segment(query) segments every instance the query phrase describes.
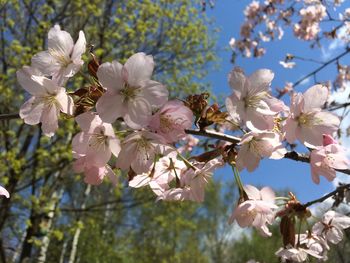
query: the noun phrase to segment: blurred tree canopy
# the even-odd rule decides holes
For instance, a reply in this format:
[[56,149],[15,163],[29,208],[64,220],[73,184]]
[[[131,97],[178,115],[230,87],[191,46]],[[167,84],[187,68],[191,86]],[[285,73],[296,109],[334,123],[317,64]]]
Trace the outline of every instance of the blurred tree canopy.
[[[185,258],[196,258],[197,262],[205,262],[200,252],[201,242],[196,238],[197,224],[188,217],[195,216],[197,205],[184,203],[179,210],[179,204],[154,204],[153,194],[141,192],[136,194],[126,187],[126,181],[121,175],[119,187],[114,188],[107,181],[99,187],[86,186],[81,177],[71,171],[72,157],[70,143],[76,131],[72,121],[66,120],[60,124],[60,129],[54,137],[49,139],[41,134],[40,127],[26,125],[20,120],[0,120],[0,181],[12,194],[10,199],[1,199],[0,214],[0,256],[1,262],[122,262],[153,262],[158,257],[175,262],[184,262]],[[198,92],[203,84],[194,81],[205,77],[210,62],[215,60],[213,49],[215,41],[209,20],[201,10],[201,1],[173,0],[146,0],[140,1],[118,0],[45,0],[0,0],[0,113],[17,113],[27,96],[16,80],[16,71],[25,65],[30,65],[30,59],[36,53],[46,49],[48,30],[57,23],[76,39],[80,30],[84,31],[88,42],[99,59],[104,62],[115,59],[123,63],[130,55],[140,51],[153,55],[156,63],[155,78],[166,84],[174,96]],[[68,89],[83,87],[86,83],[83,75],[79,75],[66,85]],[[90,58],[86,54],[85,62]]]

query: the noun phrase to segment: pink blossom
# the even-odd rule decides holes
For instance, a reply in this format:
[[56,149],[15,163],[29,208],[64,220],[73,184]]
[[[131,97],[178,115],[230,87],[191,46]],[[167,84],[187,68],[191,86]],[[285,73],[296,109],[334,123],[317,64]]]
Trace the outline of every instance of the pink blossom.
[[260,3],[257,1],[253,1],[245,8],[244,13],[244,15],[249,19],[255,19],[257,16],[260,10]]
[[240,35],[244,38],[250,38],[253,27],[252,23],[247,21],[241,26],[240,33]]
[[324,238],[311,232],[307,231],[306,234],[304,234],[296,235],[295,241],[299,240],[300,244],[301,245],[305,245],[308,249],[321,256],[321,254],[324,260],[327,256],[327,252],[330,248]]
[[322,237],[328,241],[334,244],[337,244],[342,240],[343,236],[343,232],[342,230],[350,227],[350,217],[344,215],[331,210],[331,211],[326,212],[323,216],[321,222],[317,222],[313,227],[312,229],[313,233],[314,233]]
[[243,122],[250,121],[253,125],[255,127],[262,130],[272,129],[274,124],[273,120],[274,116],[285,109],[285,106],[283,102],[273,97],[269,94],[269,86],[274,76],[273,72],[267,69],[262,69],[255,72],[250,76],[246,77],[240,68],[234,68],[229,75],[229,83],[233,90],[233,94],[226,99],[226,107],[229,114],[234,118],[237,113]]
[[162,195],[158,196],[157,201],[161,200],[170,201],[178,201],[191,200],[191,189],[189,186],[185,186],[181,188],[172,188],[162,193]]
[[116,166],[121,169],[126,171],[131,167],[133,171],[137,174],[147,173],[150,172],[152,166],[155,161],[155,158],[157,154],[165,155],[175,150],[173,148],[165,144],[163,137],[151,132],[145,131],[141,131],[139,132],[135,132],[126,137],[122,142],[122,148],[117,159]]
[[0,195],[2,195],[6,197],[7,198],[11,197],[10,196],[9,192],[4,188],[5,187],[0,186]]
[[90,112],[86,112],[76,117],[76,120],[83,132],[77,133],[73,139],[72,146],[75,153],[81,154],[85,156],[87,162],[98,167],[102,167],[108,162],[111,157],[112,153],[117,157],[120,151],[120,143],[118,138],[116,138],[112,125],[108,123],[104,123],[97,114]]
[[297,139],[307,146],[322,146],[323,134],[331,134],[337,130],[340,122],[339,118],[332,113],[321,110],[328,97],[328,87],[321,85],[315,85],[307,90],[304,94],[298,93],[292,95],[290,113],[283,128],[285,132],[285,136],[288,142],[292,143]]
[[235,38],[231,38],[229,42],[229,46],[232,47],[230,48],[234,50],[235,48],[236,42]]
[[186,136],[185,129],[192,127],[193,112],[180,101],[174,100],[173,101],[169,101],[157,112],[153,115],[149,124],[150,129],[160,135],[169,143],[175,142],[182,138]]
[[174,180],[178,176],[179,176],[186,167],[183,161],[177,160],[175,154],[171,154],[166,156],[159,159],[151,173],[144,173],[140,175],[136,175],[129,183],[129,187],[137,188],[149,185],[153,192],[158,196],[162,195],[165,191],[169,189],[169,183]]
[[184,172],[180,176],[180,186],[176,188],[172,188],[164,192],[162,195],[158,196],[157,200],[171,200],[176,201],[189,200],[197,202],[204,202],[204,197],[205,187],[208,183],[210,178],[212,177],[213,171],[216,168],[223,165],[222,161],[217,159],[213,159],[206,163],[194,163],[193,167]]
[[283,146],[280,139],[279,135],[273,132],[249,132],[244,135],[241,140],[239,144],[241,146],[238,152],[236,159],[236,165],[239,171],[243,170],[245,167],[250,172],[254,171],[258,167],[259,163],[262,158],[267,157],[273,159],[282,159],[287,151]]
[[268,187],[264,187],[259,191],[256,187],[249,185],[244,186],[244,190],[248,197],[248,199],[239,204],[234,210],[228,222],[231,224],[236,220],[239,226],[244,227],[250,226],[254,226],[262,235],[267,236],[272,236],[266,225],[267,224],[272,224],[274,217],[274,212],[273,210],[278,208],[274,203],[275,195],[272,189]]
[[[111,168],[107,165],[97,166],[89,162],[87,158],[85,156],[81,155],[80,155],[79,159],[78,159],[74,162],[73,167],[74,171],[78,173],[83,172],[85,177],[84,176],[84,181],[85,183],[93,185],[97,185],[101,184],[105,176],[109,178],[113,185],[116,185],[118,180],[115,174]],[[75,155],[76,159],[78,156],[76,153]]]
[[179,147],[178,150],[179,153],[185,152],[189,152],[199,143],[199,139],[198,139],[192,135],[188,134],[186,136],[182,138],[181,142],[184,142],[185,144]]
[[75,45],[71,36],[68,32],[61,30],[59,25],[56,25],[52,28],[51,28],[48,34],[48,50],[40,52],[32,57],[32,66],[39,69],[44,75],[48,76],[52,76],[54,81],[56,81],[59,85],[63,85],[66,80],[71,77],[78,72],[83,64],[81,57],[85,52],[86,46],[85,34],[81,30],[79,33],[79,37]]
[[44,134],[50,137],[53,136],[58,127],[58,119],[60,112],[72,115],[74,106],[73,99],[66,94],[65,88],[58,86],[56,82],[43,76],[37,76],[38,72],[33,68],[26,66],[17,72],[17,79],[21,86],[33,96],[21,106],[19,114],[26,124],[32,125],[36,125],[41,122],[42,124],[42,130]]
[[301,21],[298,23],[294,25],[294,34],[298,37],[305,40],[310,40],[315,39],[320,30],[319,23],[326,15],[326,10],[325,6],[324,6],[318,2],[318,4],[307,6],[309,7],[303,8],[301,9],[299,13],[301,17]]
[[323,135],[323,146],[319,147],[311,151],[310,158],[310,162],[312,177],[313,181],[318,185],[320,181],[320,175],[325,176],[328,181],[332,181],[336,178],[336,173],[335,169],[339,169],[342,170],[347,169],[350,163],[346,156],[346,152],[344,148],[340,145],[329,135]]
[[116,61],[104,63],[98,68],[97,74],[99,81],[107,91],[97,102],[96,108],[102,120],[109,123],[114,122],[117,118],[122,117],[128,126],[134,129],[139,129],[148,125],[154,107],[160,107],[167,101],[168,95],[167,89],[161,84],[150,79],[153,71],[154,65],[153,57],[142,53],[137,53],[130,57],[126,62],[124,66]]
[[300,247],[294,247],[288,244],[285,248],[281,248],[274,254],[281,258],[282,262],[303,262],[307,260],[309,254],[316,258],[321,259],[324,257],[319,255],[318,254],[310,249],[308,249]]

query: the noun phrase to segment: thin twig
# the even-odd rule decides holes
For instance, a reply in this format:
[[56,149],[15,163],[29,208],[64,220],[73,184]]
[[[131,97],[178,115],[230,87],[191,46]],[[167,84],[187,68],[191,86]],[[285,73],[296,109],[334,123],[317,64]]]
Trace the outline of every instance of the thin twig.
[[345,102],[347,103],[338,104],[330,106],[327,110],[330,111],[339,110],[337,109],[345,108],[349,106],[350,106],[350,102]]
[[350,48],[348,47],[347,47],[344,52],[343,52],[337,56],[331,59],[326,62],[321,66],[316,69],[303,77],[294,83],[292,84],[293,88],[297,86],[307,79],[315,74],[316,74],[324,68],[330,64],[336,61],[350,52]]
[[0,120],[5,120],[16,119],[20,118],[19,114],[17,113],[11,113],[13,114],[9,113],[11,114],[0,114]]
[[[240,142],[240,138],[224,134],[218,132],[202,130],[185,130],[186,133],[189,134],[197,135],[209,138],[217,139],[229,142],[236,144]],[[308,155],[299,153],[294,151],[290,151],[285,154],[284,158],[302,162],[309,163],[310,163],[310,159]],[[337,171],[346,174],[350,175],[350,171],[349,169],[343,170],[334,169]]]
[[190,129],[184,131],[188,134],[190,134],[195,135],[212,138],[221,140],[233,143],[237,143],[240,142],[240,138],[213,131],[199,130],[188,130]]
[[338,193],[345,190],[346,189],[350,189],[350,184],[344,184],[346,185],[341,185],[337,187],[337,189],[320,198],[308,202],[303,205],[304,207],[308,207],[316,203],[320,203],[333,196],[334,196]]

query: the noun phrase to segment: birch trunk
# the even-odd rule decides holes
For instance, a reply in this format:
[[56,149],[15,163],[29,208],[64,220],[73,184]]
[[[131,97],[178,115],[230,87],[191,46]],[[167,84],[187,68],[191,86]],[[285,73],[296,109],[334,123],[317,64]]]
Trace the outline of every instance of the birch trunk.
[[[81,229],[82,228],[78,227],[75,232],[73,238],[71,250],[69,259],[68,263],[74,263],[76,257],[78,245],[79,239],[81,233]],[[84,195],[83,201],[81,205],[81,209],[85,209],[87,201],[87,197],[89,194],[91,190],[91,185],[87,185]],[[81,224],[81,221],[79,217],[78,219],[78,226],[80,222]]]

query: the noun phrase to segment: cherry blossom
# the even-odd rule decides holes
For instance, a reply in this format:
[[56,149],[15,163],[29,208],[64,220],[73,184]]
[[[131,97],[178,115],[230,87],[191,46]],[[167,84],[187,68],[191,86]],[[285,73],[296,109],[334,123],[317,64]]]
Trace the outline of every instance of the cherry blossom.
[[50,137],[53,136],[58,127],[58,119],[60,111],[67,114],[72,115],[74,106],[73,99],[66,94],[65,88],[58,86],[56,82],[43,76],[36,75],[38,70],[27,66],[24,66],[21,70],[17,71],[17,79],[21,86],[33,96],[21,106],[19,114],[26,124],[35,125],[41,122],[42,124],[42,130],[44,134]]
[[289,261],[296,262],[303,262],[307,260],[309,254],[310,255],[319,259],[322,259],[323,257],[319,255],[310,249],[306,249],[301,247],[294,247],[290,245],[289,245],[285,248],[280,248],[275,254],[279,257],[281,258],[282,262],[291,262]]
[[163,137],[154,133],[147,131],[138,131],[140,132],[135,132],[127,136],[122,142],[122,148],[120,152],[116,163],[116,167],[120,168],[125,171],[131,168],[136,174],[140,174],[150,172],[151,168],[155,161],[156,154],[162,155],[166,155],[175,150],[172,147],[165,144]]
[[235,47],[236,42],[235,38],[231,38],[229,42],[229,47],[230,45],[231,49],[234,49]]
[[5,187],[0,186],[0,195],[2,195],[6,197],[7,198],[11,197],[10,196],[9,192],[4,188]]
[[327,243],[322,237],[311,232],[308,231],[304,234],[296,235],[296,236],[295,240],[299,240],[300,245],[305,245],[308,249],[321,256],[325,259],[327,258],[327,252],[330,248]]
[[264,236],[271,236],[271,233],[265,224],[271,224],[274,220],[274,210],[278,208],[274,203],[275,195],[271,188],[265,187],[260,190],[251,185],[244,186],[244,191],[248,197],[248,199],[238,204],[238,205],[234,210],[229,220],[230,225],[235,221],[237,221],[238,225],[242,227],[253,226]]
[[80,155],[75,153],[74,156],[75,158],[79,158],[74,162],[73,167],[74,171],[78,173],[83,172],[85,177],[84,178],[84,182],[88,184],[94,185],[98,185],[101,184],[105,176],[109,178],[113,185],[117,185],[117,178],[115,174],[111,168],[107,165],[97,166],[90,162],[88,160],[85,155]]
[[315,183],[319,184],[320,180],[319,176],[321,175],[325,176],[328,181],[332,181],[336,178],[336,173],[335,169],[339,169],[342,170],[347,169],[350,163],[346,155],[345,149],[340,145],[329,135],[323,135],[323,147],[318,147],[311,152],[310,157],[310,162],[312,178]]
[[244,135],[241,140],[239,144],[241,146],[238,152],[236,160],[236,165],[239,171],[243,170],[245,167],[250,172],[254,171],[258,167],[259,163],[262,158],[267,157],[273,159],[282,159],[287,151],[283,146],[280,139],[279,135],[273,132],[249,132]]
[[149,126],[152,131],[160,135],[169,143],[175,142],[182,138],[186,136],[185,129],[192,127],[193,112],[180,101],[174,100],[173,101],[169,101],[157,112],[153,115],[150,121]]
[[284,110],[285,106],[283,102],[273,97],[269,94],[269,86],[274,76],[273,72],[267,69],[262,69],[255,72],[250,76],[246,77],[241,69],[237,68],[234,68],[229,75],[229,83],[233,90],[233,94],[226,99],[226,107],[233,119],[237,113],[243,122],[249,121],[257,128],[261,130],[272,129],[273,127],[273,117],[278,113]]
[[170,189],[164,192],[157,200],[169,200],[167,201],[189,200],[197,202],[203,202],[204,198],[205,186],[208,184],[209,180],[212,176],[214,170],[218,167],[223,165],[222,160],[217,159],[213,159],[206,163],[193,163],[192,168],[188,168],[187,171],[183,172],[180,176],[180,187]]
[[249,19],[253,19],[256,18],[257,15],[260,9],[260,3],[257,1],[252,1],[246,8],[244,11],[244,15]]
[[320,30],[319,26],[319,22],[326,16],[326,9],[318,0],[318,4],[308,6],[305,8],[301,9],[299,13],[301,17],[301,21],[298,23],[294,25],[294,34],[298,37],[305,40],[311,40],[315,38],[319,32]]
[[314,85],[303,94],[299,93],[293,94],[291,100],[290,114],[289,115],[284,126],[285,136],[288,142],[292,143],[297,139],[307,146],[322,146],[323,134],[331,134],[337,130],[340,122],[339,118],[335,114],[321,110],[328,97],[328,87],[321,85]]
[[150,79],[153,71],[154,65],[153,57],[142,53],[136,53],[127,60],[124,66],[116,61],[104,63],[100,65],[97,72],[98,80],[107,91],[98,101],[96,105],[96,109],[103,121],[110,123],[114,122],[117,118],[122,117],[128,126],[134,129],[139,129],[148,125],[154,108],[162,106],[168,100],[168,90],[161,84]]
[[83,64],[81,57],[85,52],[86,46],[85,34],[81,30],[79,33],[79,37],[75,45],[71,36],[68,32],[61,30],[60,25],[56,25],[52,28],[51,28],[48,34],[48,50],[40,52],[32,57],[32,66],[39,69],[43,74],[47,76],[51,76],[59,85],[63,85],[68,78],[76,74],[80,69]]
[[199,139],[193,136],[194,135],[187,134],[186,136],[182,138],[180,142],[184,142],[185,144],[181,146],[177,149],[179,153],[186,152],[191,152],[195,146],[199,143]]
[[344,215],[339,213],[332,210],[331,211],[327,211],[323,216],[321,221],[316,223],[313,227],[312,229],[313,233],[323,237],[324,238],[328,241],[334,244],[337,244],[342,240],[343,236],[343,232],[342,230],[350,227],[350,217]]
[[112,125],[108,123],[104,123],[97,114],[91,112],[87,112],[80,115],[75,118],[76,121],[79,125],[83,132],[77,133],[73,139],[72,145],[74,152],[84,155],[86,159],[86,161],[98,167],[104,166],[110,159],[112,154],[117,157],[120,151],[120,143],[118,138],[116,138]]
[[175,156],[174,152],[170,154],[159,159],[151,173],[144,173],[136,176],[129,182],[129,186],[135,188],[143,187],[144,186],[149,185],[153,192],[158,196],[162,195],[165,191],[169,189],[169,183],[182,174],[182,170],[186,169],[186,166],[184,162],[176,159],[176,154]]

